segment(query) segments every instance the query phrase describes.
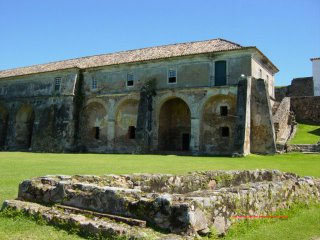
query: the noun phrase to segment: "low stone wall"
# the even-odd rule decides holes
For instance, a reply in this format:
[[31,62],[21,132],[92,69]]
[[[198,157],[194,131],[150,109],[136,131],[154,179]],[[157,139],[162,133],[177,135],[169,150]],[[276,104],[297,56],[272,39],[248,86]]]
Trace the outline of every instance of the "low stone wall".
[[309,97],[305,96],[306,97],[291,97],[291,109],[295,114],[296,120],[299,122],[314,124],[320,124],[320,96],[313,97]]
[[311,152],[318,153],[320,152],[320,143],[316,144],[291,144],[287,145],[287,152],[308,152],[313,153]]
[[[315,179],[311,177],[300,177],[295,174],[282,172],[275,170],[254,170],[252,171],[217,171],[197,172],[182,176],[162,174],[109,175],[101,176],[47,176],[24,181],[19,186],[18,202],[7,202],[4,207],[20,205],[20,209],[30,208],[24,201],[55,206],[56,204],[103,213],[146,221],[146,225],[182,236],[184,240],[195,236],[208,234],[213,226],[222,235],[235,220],[235,216],[244,215],[268,215],[280,208],[287,207],[296,202],[320,201],[320,179]],[[49,209],[50,215],[55,210]]]
[[65,212],[56,207],[48,207],[35,203],[16,200],[6,200],[3,205],[3,209],[24,213],[26,215],[40,218],[49,224],[66,229],[72,229],[74,233],[76,230],[78,233],[87,237],[92,237],[89,239],[125,239],[144,240],[148,239],[161,240],[167,239],[174,240],[182,240],[182,236],[171,234],[165,234],[151,230],[150,228],[140,228],[134,227],[124,224],[120,224],[105,218],[99,219],[95,218],[92,216],[75,214],[67,211]]

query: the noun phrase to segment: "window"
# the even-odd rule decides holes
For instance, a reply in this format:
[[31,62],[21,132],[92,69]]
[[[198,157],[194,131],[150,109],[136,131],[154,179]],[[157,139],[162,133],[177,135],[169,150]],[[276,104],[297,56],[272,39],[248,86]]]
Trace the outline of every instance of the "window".
[[269,75],[266,75],[267,79],[268,82],[269,80]]
[[135,139],[135,130],[136,130],[135,126],[129,126],[128,131],[128,135],[129,139]]
[[221,136],[224,137],[229,137],[229,133],[230,135],[229,131],[229,127],[221,127]]
[[216,61],[215,64],[215,86],[223,86],[227,84],[227,62],[225,61]]
[[134,75],[132,74],[127,74],[127,86],[129,87],[134,85]]
[[170,69],[168,71],[168,83],[176,83],[177,81],[177,77],[176,70]]
[[100,128],[99,127],[95,127],[95,139],[98,139],[96,140],[100,139]]
[[57,77],[56,79],[55,77],[55,91],[60,91],[61,85],[61,77]]
[[261,80],[262,76],[262,69],[259,69],[259,77]]
[[223,116],[227,116],[228,114],[228,107],[226,106],[221,106],[220,109],[220,115]]
[[92,86],[91,84],[92,89],[97,89],[97,81],[94,77],[92,80]]

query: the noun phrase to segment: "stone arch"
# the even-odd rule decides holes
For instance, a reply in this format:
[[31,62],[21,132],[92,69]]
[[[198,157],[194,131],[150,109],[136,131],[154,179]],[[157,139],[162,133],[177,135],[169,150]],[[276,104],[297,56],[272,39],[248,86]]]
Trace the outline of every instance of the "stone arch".
[[133,98],[131,99],[127,98],[127,99],[121,101],[117,106],[115,113],[115,142],[119,144],[120,145],[116,145],[116,147],[126,147],[131,148],[131,143],[132,145],[135,139],[135,130],[137,126],[138,108],[139,102],[137,99]]
[[104,141],[105,142],[107,141],[108,127],[108,120],[107,111],[105,107],[101,102],[91,101],[85,106],[85,107],[83,111],[82,118],[82,135],[86,145],[93,145],[100,141]]
[[158,117],[158,121],[159,125],[158,130],[158,149],[162,151],[188,151],[189,149],[191,134],[191,114],[190,109],[187,103],[182,99],[177,97],[173,97],[168,99],[161,105]]
[[22,147],[25,148],[29,148],[31,147],[33,132],[34,123],[35,115],[32,106],[25,104],[18,111],[16,115],[15,132],[15,136],[17,145]]
[[128,102],[132,101],[139,102],[140,98],[140,96],[138,95],[126,95],[128,96],[121,97],[121,99],[119,100],[115,100],[114,98],[114,102],[113,107],[114,111],[110,112],[110,120],[116,120],[116,117],[118,112],[122,105]]
[[178,98],[180,99],[186,103],[191,113],[191,118],[197,118],[197,108],[191,108],[192,103],[188,98],[185,94],[175,93],[176,92],[172,92],[164,95],[159,98],[157,98],[156,103],[156,112],[155,110],[156,115],[156,119],[159,119],[159,116],[161,108],[165,102],[171,99]]
[[[212,96],[204,103],[201,111],[200,142],[200,151],[208,153],[217,154],[228,154],[231,152],[233,144],[234,128],[236,120],[236,96],[231,94],[227,95],[220,94]],[[226,137],[226,132],[228,133]]]
[[8,120],[8,113],[6,109],[4,107],[0,106],[0,147],[3,147],[5,144],[7,134]]

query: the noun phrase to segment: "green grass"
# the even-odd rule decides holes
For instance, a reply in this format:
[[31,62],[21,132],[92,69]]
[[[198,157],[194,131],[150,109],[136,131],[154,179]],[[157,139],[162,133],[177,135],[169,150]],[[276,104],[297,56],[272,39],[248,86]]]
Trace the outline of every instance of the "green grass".
[[292,144],[315,144],[320,141],[320,126],[318,125],[299,124],[297,126],[297,131],[294,137],[289,143]]
[[229,231],[227,236],[223,240],[239,239],[246,240],[255,239],[272,240],[277,239],[288,240],[315,239],[319,239],[320,235],[320,205],[318,204],[308,206],[301,204],[293,206],[290,210],[285,210],[278,212],[272,215],[283,216],[288,216],[288,219],[253,219],[239,220],[239,222],[233,225]]
[[[300,175],[308,175],[320,177],[320,156],[315,154],[305,155],[298,153],[270,156],[265,156],[253,155],[243,158],[215,157],[170,156],[152,155],[122,155],[100,154],[52,154],[8,152],[0,152],[0,203],[6,199],[12,199],[17,196],[18,184],[23,180],[33,177],[51,174],[94,174],[99,175],[112,173],[116,174],[129,173],[171,173],[184,174],[191,171],[202,170],[225,169],[255,169],[259,168],[268,169],[278,169],[284,171],[294,172]],[[10,218],[0,215],[0,239],[82,239],[74,235],[69,235],[65,232],[49,226],[41,226],[26,218]],[[300,222],[307,227],[312,227],[313,222],[304,220]],[[297,222],[304,214],[293,217]],[[247,239],[260,239],[255,237],[254,232],[252,237]],[[294,228],[291,234],[295,234]]]

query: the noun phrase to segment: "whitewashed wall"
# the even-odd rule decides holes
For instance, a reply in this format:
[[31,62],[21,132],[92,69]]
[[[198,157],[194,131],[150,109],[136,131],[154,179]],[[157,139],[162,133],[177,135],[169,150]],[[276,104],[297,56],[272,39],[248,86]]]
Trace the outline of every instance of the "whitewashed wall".
[[318,59],[312,59],[312,70],[314,86],[314,96],[320,96],[320,58],[316,58]]

